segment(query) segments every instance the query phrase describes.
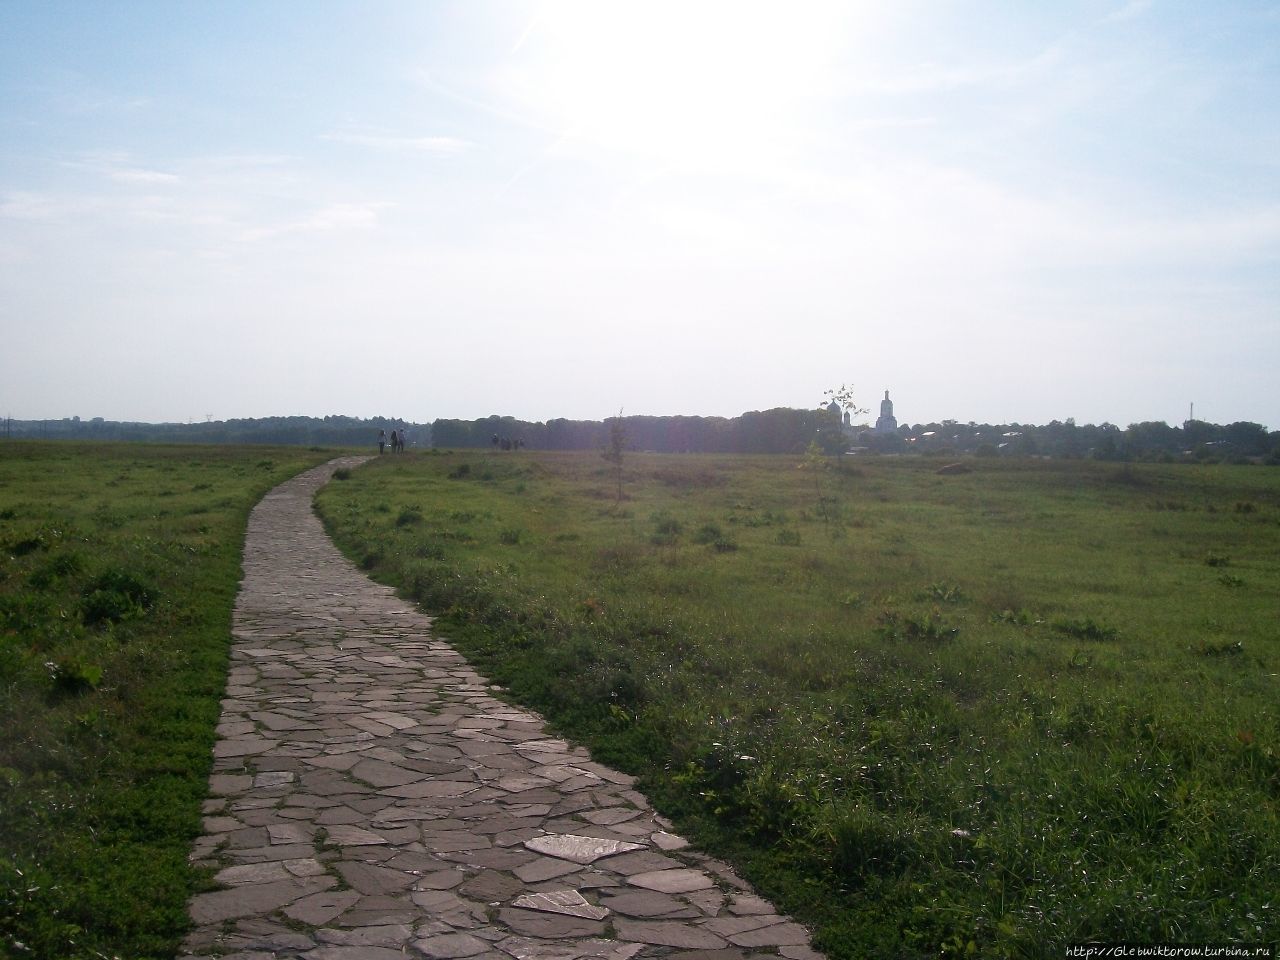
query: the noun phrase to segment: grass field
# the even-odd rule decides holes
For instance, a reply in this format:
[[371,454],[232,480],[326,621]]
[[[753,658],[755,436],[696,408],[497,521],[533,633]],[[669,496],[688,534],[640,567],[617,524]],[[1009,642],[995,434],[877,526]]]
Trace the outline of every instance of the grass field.
[[596,455],[468,453],[382,458],[328,485],[317,501],[331,532],[360,564],[440,616],[440,629],[486,672],[611,762],[631,771],[681,827],[732,860],[772,898],[816,927],[818,945],[833,957],[1056,956],[1072,942],[1277,942],[1280,932],[1280,471],[1259,467],[1125,465],[1059,461],[971,461],[972,473],[938,475],[939,462],[920,458],[829,464],[785,458],[625,455],[620,503],[613,466]]
[[185,902],[202,879],[186,866],[191,843],[198,832],[229,649],[231,611],[240,574],[239,562],[247,513],[264,491],[331,453],[293,449],[10,442],[0,445],[0,843],[0,956],[51,958],[173,957],[187,924]]

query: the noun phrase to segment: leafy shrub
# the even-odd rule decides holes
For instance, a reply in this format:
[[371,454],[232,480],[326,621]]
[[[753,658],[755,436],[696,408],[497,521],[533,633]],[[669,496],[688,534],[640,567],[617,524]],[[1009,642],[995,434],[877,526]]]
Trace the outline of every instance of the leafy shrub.
[[471,466],[467,463],[462,463],[452,470],[447,475],[449,479],[466,479],[470,477],[471,473]]
[[506,528],[499,532],[498,539],[500,543],[508,545],[515,545],[519,544],[522,536],[522,531],[517,528]]
[[1239,501],[1235,503],[1234,508],[1237,513],[1244,514],[1251,514],[1257,511],[1257,505],[1250,501]]
[[353,472],[348,468],[337,468],[333,474],[333,479],[340,480],[347,480],[351,478]]

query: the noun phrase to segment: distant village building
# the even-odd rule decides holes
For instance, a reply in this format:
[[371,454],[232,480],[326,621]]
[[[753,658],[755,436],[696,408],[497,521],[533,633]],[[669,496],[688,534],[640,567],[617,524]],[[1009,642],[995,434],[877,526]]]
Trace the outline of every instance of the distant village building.
[[881,434],[898,433],[898,424],[893,412],[893,404],[889,397],[889,392],[887,389],[880,405],[880,413],[875,426],[875,433]]
[[854,453],[875,449],[883,452],[894,449],[903,439],[893,409],[893,405],[887,389],[880,405],[880,414],[873,428],[864,424],[856,425],[852,424],[850,411],[845,410],[842,417],[840,405],[833,400],[825,409],[833,415],[840,418],[844,435],[853,443],[857,444],[849,452]]

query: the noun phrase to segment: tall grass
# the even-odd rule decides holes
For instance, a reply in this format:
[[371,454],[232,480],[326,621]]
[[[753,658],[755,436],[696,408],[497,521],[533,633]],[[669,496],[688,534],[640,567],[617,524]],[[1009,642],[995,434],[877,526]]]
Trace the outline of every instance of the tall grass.
[[[1118,467],[1078,462],[975,462],[972,474],[939,476],[928,459],[836,465],[816,483],[790,458],[628,456],[621,504],[608,466],[592,455],[469,454],[379,460],[322,492],[318,506],[330,529],[353,557],[438,615],[441,629],[494,678],[592,746],[598,757],[630,770],[685,829],[735,861],[764,890],[817,927],[817,944],[834,956],[1051,956],[1079,941],[1274,941],[1280,934],[1275,892],[1280,889],[1280,683],[1280,473],[1256,467]],[[1228,557],[1238,585],[1225,585],[1205,553]]]
[[201,880],[186,864],[191,842],[198,832],[222,690],[245,521],[254,502],[269,488],[327,455],[296,449],[14,442],[0,444],[0,955],[39,958],[172,957],[188,924],[184,904]]

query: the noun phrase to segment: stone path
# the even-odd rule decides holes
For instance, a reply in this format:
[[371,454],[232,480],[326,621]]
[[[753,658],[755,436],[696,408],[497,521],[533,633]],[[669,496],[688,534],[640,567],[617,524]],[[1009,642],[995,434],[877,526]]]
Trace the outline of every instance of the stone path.
[[245,549],[245,576],[236,605],[232,659],[204,822],[192,861],[217,868],[218,890],[195,896],[188,907],[195,926],[185,945],[186,958],[353,960],[412,957],[493,960],[614,960],[666,956],[720,960],[781,955],[789,960],[820,960],[802,927],[779,915],[723,864],[691,850],[632,788],[632,779],[591,761],[585,751],[548,735],[540,717],[504,703],[452,648],[432,635],[430,619],[363,575],[334,549],[311,510],[311,497],[337,467],[361,462],[352,458],[312,470],[272,491],[252,513]]

